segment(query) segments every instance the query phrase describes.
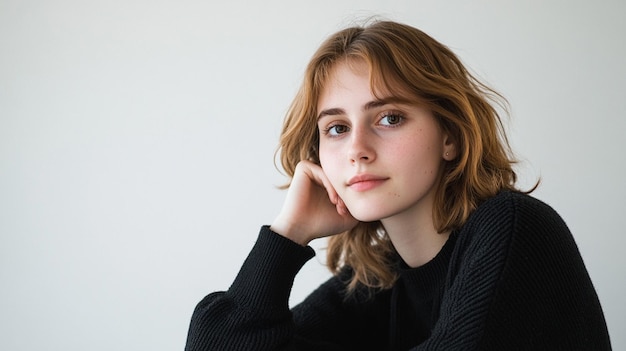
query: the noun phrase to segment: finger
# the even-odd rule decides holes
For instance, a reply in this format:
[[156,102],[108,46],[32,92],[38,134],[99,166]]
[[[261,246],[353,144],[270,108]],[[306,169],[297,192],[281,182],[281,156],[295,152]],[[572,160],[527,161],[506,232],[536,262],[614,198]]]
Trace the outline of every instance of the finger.
[[340,198],[338,198],[338,204],[337,206],[339,207],[340,211],[339,213],[343,215],[350,216],[352,216],[351,215],[344,201]]
[[335,189],[330,182],[326,176],[322,172],[322,177],[323,183],[329,197],[329,198],[333,204],[335,204],[339,203],[340,199]]
[[332,204],[338,205],[339,197],[335,189],[330,181],[327,177],[323,170],[320,166],[307,161],[305,172],[314,182],[321,186],[325,188],[325,189]]
[[341,216],[345,216],[347,214],[346,211],[345,206],[343,206],[343,202],[340,200],[336,205],[336,207],[337,213],[341,215]]

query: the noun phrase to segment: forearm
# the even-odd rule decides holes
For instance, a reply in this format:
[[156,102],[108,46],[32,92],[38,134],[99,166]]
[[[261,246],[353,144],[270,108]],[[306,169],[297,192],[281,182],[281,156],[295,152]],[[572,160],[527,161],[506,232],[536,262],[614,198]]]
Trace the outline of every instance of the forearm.
[[255,244],[231,287],[226,292],[209,294],[196,308],[192,318],[186,347],[187,351],[223,349],[232,350],[278,350],[290,343],[293,337],[294,327],[288,305],[289,294],[295,276],[304,263],[315,254],[311,248],[303,247],[270,231],[268,227],[263,227]]

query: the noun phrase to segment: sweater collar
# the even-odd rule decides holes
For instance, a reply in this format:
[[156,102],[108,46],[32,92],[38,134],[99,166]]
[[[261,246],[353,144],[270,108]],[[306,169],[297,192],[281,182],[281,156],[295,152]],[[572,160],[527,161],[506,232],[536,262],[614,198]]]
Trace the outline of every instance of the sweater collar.
[[448,270],[449,263],[455,244],[457,236],[457,232],[453,231],[439,253],[430,261],[420,267],[412,268],[405,263],[399,255],[397,255],[398,261],[397,267],[399,278],[406,285],[415,287],[417,291],[422,291],[427,294],[431,294],[433,288],[439,288],[443,283]]

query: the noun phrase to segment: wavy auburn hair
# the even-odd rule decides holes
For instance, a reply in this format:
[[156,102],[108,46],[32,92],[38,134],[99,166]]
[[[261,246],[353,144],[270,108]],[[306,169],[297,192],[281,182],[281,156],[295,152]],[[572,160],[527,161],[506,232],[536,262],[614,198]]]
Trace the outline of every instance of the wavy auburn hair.
[[[335,66],[340,62],[364,61],[370,69],[370,83],[374,95],[386,92],[404,101],[425,107],[432,111],[441,128],[450,136],[456,145],[458,153],[454,160],[447,162],[437,188],[432,214],[436,230],[442,233],[460,228],[479,204],[504,189],[515,190],[516,175],[512,168],[514,162],[501,120],[493,104],[506,108],[505,99],[471,75],[452,51],[422,31],[407,25],[389,21],[377,21],[366,26],[348,28],[331,35],[316,51],[306,69],[303,82],[287,113],[282,130],[279,149],[281,165],[289,176],[293,176],[297,164],[302,160],[309,160],[318,164],[319,131],[317,127],[317,106],[319,97]],[[330,238],[327,255],[328,267],[336,274],[346,265],[354,271],[349,286],[350,291],[360,284],[373,288],[389,288],[395,282],[396,274],[390,259],[394,249],[380,222],[359,223],[355,228]]]

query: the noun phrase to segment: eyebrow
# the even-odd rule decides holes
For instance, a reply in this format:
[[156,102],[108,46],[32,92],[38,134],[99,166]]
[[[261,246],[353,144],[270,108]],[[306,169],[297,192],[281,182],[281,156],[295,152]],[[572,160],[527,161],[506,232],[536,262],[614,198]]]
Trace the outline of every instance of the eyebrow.
[[[345,114],[345,110],[341,108],[332,108],[326,109],[321,111],[318,116],[318,120],[326,116],[333,116]],[[364,105],[362,109],[365,111],[388,104],[393,99],[384,99],[380,100],[374,100],[369,102]]]

